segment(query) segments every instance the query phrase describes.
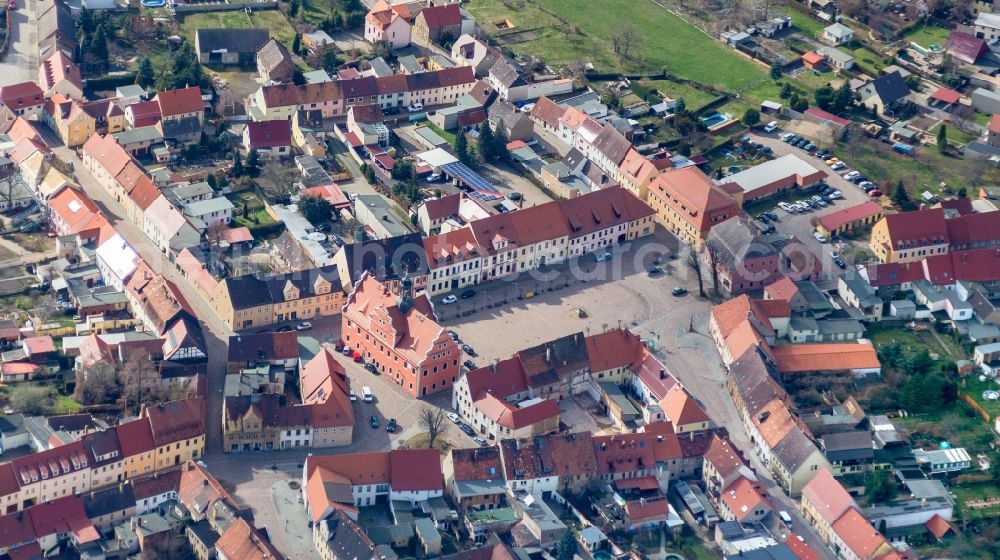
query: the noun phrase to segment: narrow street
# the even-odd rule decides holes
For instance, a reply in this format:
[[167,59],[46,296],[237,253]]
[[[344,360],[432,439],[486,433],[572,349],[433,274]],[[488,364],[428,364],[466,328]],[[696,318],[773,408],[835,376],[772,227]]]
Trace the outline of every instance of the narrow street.
[[139,254],[151,268],[177,284],[191,305],[202,326],[208,354],[208,390],[206,412],[206,456],[221,455],[221,409],[228,349],[228,337],[233,333],[216,315],[206,300],[183,278],[178,270],[152,243],[141,229],[131,222],[121,217],[125,215],[124,209],[97,181],[85,167],[76,152],[64,146],[59,138],[48,127],[41,126],[37,128],[58,157],[73,164],[75,178],[86,193],[105,213],[118,232]]
[[17,9],[11,13],[11,21],[9,43],[7,51],[2,57],[0,64],[0,86],[14,84],[37,79],[37,69],[39,65],[39,55],[37,45],[37,26],[36,7],[39,3],[34,0],[16,0]]

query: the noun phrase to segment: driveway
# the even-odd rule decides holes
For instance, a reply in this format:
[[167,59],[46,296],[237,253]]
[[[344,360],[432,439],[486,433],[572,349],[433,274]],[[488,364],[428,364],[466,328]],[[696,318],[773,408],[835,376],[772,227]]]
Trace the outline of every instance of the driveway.
[[0,63],[0,86],[36,80],[39,63],[39,55],[37,45],[37,19],[35,15],[36,5],[41,5],[34,0],[16,0],[18,9],[11,14],[10,42],[7,51]]

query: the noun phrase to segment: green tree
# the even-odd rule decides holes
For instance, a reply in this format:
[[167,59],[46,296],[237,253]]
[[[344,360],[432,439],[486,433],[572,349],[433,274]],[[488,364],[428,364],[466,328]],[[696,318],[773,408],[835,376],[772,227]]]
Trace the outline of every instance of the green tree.
[[891,195],[891,201],[902,209],[908,208],[911,204],[911,200],[902,180],[899,180]]
[[202,79],[202,68],[193,47],[189,42],[185,42],[174,56],[171,75],[168,78],[170,82],[168,87],[171,89],[181,88],[191,86],[200,86]]
[[833,109],[833,105],[835,93],[833,89],[829,86],[824,86],[817,89],[814,96],[815,102],[818,107],[826,111],[830,111]]
[[484,120],[481,124],[479,130],[478,147],[481,158],[486,162],[491,162],[496,159],[494,136],[492,129],[489,124],[488,120]]
[[238,151],[234,151],[233,157],[233,161],[230,174],[234,177],[240,177],[244,175],[245,171],[241,155]]
[[674,111],[675,114],[680,115],[686,113],[686,103],[683,97],[681,97],[676,100]]
[[78,20],[78,25],[83,35],[88,35],[94,32],[95,28],[95,22],[92,9],[83,8],[79,11]]
[[994,452],[990,460],[990,466],[989,473],[992,480],[996,482],[1000,483],[1000,452]]
[[865,482],[865,495],[868,506],[878,503],[883,502],[895,496],[896,492],[896,486],[890,478],[888,470],[875,470]]
[[896,367],[901,363],[902,357],[902,347],[899,341],[893,341],[893,342],[881,345],[878,352],[880,358],[883,363],[892,368]]
[[144,88],[152,87],[155,83],[155,72],[152,63],[149,58],[144,57],[141,60],[138,67],[136,79],[136,83],[140,86]]
[[507,147],[509,140],[503,129],[498,128],[493,137],[493,151],[496,159],[503,161],[509,161],[510,155],[509,149]]
[[248,154],[245,167],[247,173],[251,175],[251,176],[256,175],[259,169],[259,155],[257,149],[251,149]]
[[946,125],[942,123],[939,127],[937,134],[937,148],[939,152],[943,154],[947,152],[948,141],[947,140],[947,130]]
[[793,91],[791,84],[785,83],[780,91],[779,96],[782,99],[788,99],[792,95]]
[[968,193],[967,188],[963,186],[959,188],[956,194],[959,199],[964,199],[968,198]]
[[301,54],[301,33],[296,33],[293,39],[291,49],[294,54],[299,55]]
[[912,375],[922,375],[929,372],[934,363],[926,347],[923,347],[910,355],[906,360],[905,366],[908,372]]
[[406,181],[414,176],[414,167],[412,162],[404,159],[396,159],[391,172],[391,176],[398,181]]
[[779,80],[782,76],[783,72],[783,67],[780,61],[775,61],[772,65],[770,69],[770,75],[771,79],[775,80]]
[[296,67],[293,71],[292,81],[294,85],[305,85],[306,81],[304,74],[300,68]]
[[808,100],[804,97],[798,96],[794,94],[793,95],[790,102],[791,109],[798,112],[804,112],[809,106]]
[[578,546],[577,541],[572,531],[566,530],[563,535],[558,546],[558,553],[557,560],[573,560],[578,550]]
[[332,207],[329,201],[319,196],[306,195],[301,197],[298,203],[298,208],[301,213],[311,224],[316,225],[330,221],[332,214]]
[[899,404],[910,413],[921,413],[939,409],[955,400],[957,393],[957,389],[954,383],[939,373],[934,373],[923,375],[914,375],[909,378],[900,390],[899,397]]
[[743,115],[742,119],[742,123],[747,126],[751,127],[755,126],[760,123],[761,117],[759,110],[751,107],[746,110]]
[[298,16],[301,6],[300,0],[291,0],[289,4],[289,14],[292,18],[296,18]]
[[92,57],[98,64],[102,71],[107,66],[109,59],[109,54],[107,42],[107,35],[104,26],[100,25],[92,36],[88,48],[87,54]]
[[456,156],[462,162],[467,164],[471,163],[472,158],[468,148],[468,140],[465,133],[460,130],[455,139],[454,149]]
[[849,109],[853,105],[854,99],[854,94],[850,87],[849,82],[845,80],[842,86],[836,90],[832,100],[832,108],[833,112],[839,114]]

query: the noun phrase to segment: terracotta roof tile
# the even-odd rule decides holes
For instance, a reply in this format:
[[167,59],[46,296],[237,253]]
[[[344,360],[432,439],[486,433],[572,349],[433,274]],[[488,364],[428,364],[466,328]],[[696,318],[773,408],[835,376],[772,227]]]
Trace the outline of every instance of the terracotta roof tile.
[[156,99],[159,106],[161,117],[167,117],[181,115],[189,113],[196,113],[204,111],[204,106],[201,96],[200,88],[196,86],[172,90],[162,91],[157,94]]
[[771,353],[777,361],[778,371],[782,373],[793,373],[819,371],[835,371],[879,368],[881,364],[876,351],[870,343],[812,343],[779,345],[771,347]]
[[802,493],[803,499],[808,501],[816,511],[830,526],[848,510],[857,506],[849,494],[828,469],[821,468],[803,488]]
[[873,558],[880,553],[888,551],[889,545],[884,536],[879,533],[863,515],[854,509],[848,509],[833,525],[833,530],[850,550],[860,559],[865,560]]

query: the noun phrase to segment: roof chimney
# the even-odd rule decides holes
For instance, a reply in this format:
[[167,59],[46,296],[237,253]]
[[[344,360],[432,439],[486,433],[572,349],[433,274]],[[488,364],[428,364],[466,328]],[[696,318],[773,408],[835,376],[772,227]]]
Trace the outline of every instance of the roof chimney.
[[667,377],[666,370],[661,368],[660,371],[660,379],[666,379]]

